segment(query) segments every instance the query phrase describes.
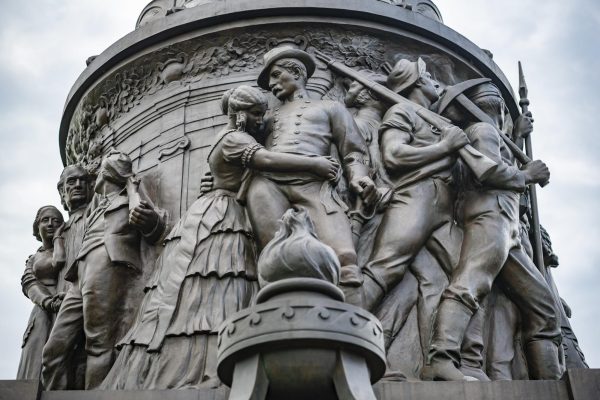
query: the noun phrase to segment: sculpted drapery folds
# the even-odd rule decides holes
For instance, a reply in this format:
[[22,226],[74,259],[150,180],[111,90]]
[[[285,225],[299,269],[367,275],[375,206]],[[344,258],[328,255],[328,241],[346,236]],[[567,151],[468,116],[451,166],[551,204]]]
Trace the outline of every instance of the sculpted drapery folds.
[[[29,259],[22,282],[24,292],[35,304],[24,339],[19,378],[41,378],[45,389],[197,389],[211,397],[227,396],[228,374],[235,368],[220,351],[268,325],[259,290],[275,291],[299,274],[332,282],[329,292],[316,292],[312,308],[273,308],[269,312],[282,339],[302,348],[293,328],[301,315],[334,333],[363,332],[352,339],[377,338],[378,361],[341,354],[333,369],[339,380],[329,380],[325,357],[306,357],[306,371],[343,394],[373,382],[339,378],[356,375],[356,361],[376,365],[371,381],[448,380],[555,379],[568,367],[586,366],[568,321],[569,309],[562,303],[546,264],[557,263],[540,228],[533,183],[548,177],[544,163],[527,161],[498,131],[530,150],[532,125],[522,78],[517,100],[505,75],[487,52],[443,24],[441,14],[432,0],[263,0],[148,0],[132,32],[87,61],[87,66],[68,93],[59,130],[59,143],[64,169],[57,187],[70,218],[58,228],[56,211],[45,207],[37,229],[44,246]],[[305,375],[267,368],[255,359],[243,364],[257,383],[265,376]],[[304,397],[284,379],[290,400]],[[269,264],[265,275],[256,270],[260,254]],[[402,385],[381,385],[382,399]],[[297,300],[305,295],[282,292],[279,299]],[[323,295],[337,299],[335,307],[324,305]],[[304,363],[303,358],[291,357],[290,363]]]
[[[85,371],[85,389],[97,388],[108,372],[114,360],[115,345],[123,328],[129,325],[139,302],[137,293],[133,293],[136,280],[141,276],[140,241],[142,237],[151,242],[158,240],[164,231],[164,221],[147,201],[131,201],[139,195],[127,191],[128,181],[134,178],[131,161],[128,156],[114,151],[103,159],[95,185],[95,194],[83,217],[84,221],[83,238],[75,257],[67,267],[65,277],[72,282],[63,302],[47,344],[44,348],[42,376],[45,387],[49,389],[68,389],[69,365],[74,350],[83,333],[85,337],[86,364]],[[76,189],[70,199],[75,199]],[[72,249],[64,254],[73,253]]]
[[[258,78],[259,87],[271,92],[281,103],[274,108],[267,122],[265,147],[270,151],[283,154],[298,154],[310,157],[321,156],[332,156],[332,146],[339,156],[345,176],[352,192],[367,203],[373,202],[376,195],[375,186],[369,175],[367,146],[348,110],[340,102],[311,99],[306,89],[306,83],[315,71],[315,59],[305,51],[289,46],[281,46],[273,49],[265,55],[265,65]],[[347,208],[329,181],[307,174],[263,173],[254,177],[248,190],[248,206],[249,216],[259,243],[259,248],[263,248],[273,237],[277,229],[277,222],[289,208],[299,206],[306,208],[315,225],[316,233],[322,241],[334,249],[339,258],[341,266],[341,283],[347,285],[359,285],[361,280],[349,222],[345,212]]]
[[[248,69],[258,72],[258,89],[245,85],[226,91],[221,106],[227,122],[204,155],[213,177],[211,187],[183,208],[180,221],[168,232],[163,213],[137,193],[131,158],[121,153],[109,153],[100,164],[90,158],[86,167],[66,167],[59,188],[71,217],[55,240],[54,259],[65,263],[64,274],[71,282],[43,356],[43,380],[47,389],[75,388],[82,383],[70,378],[75,366],[72,353],[85,335],[85,389],[150,389],[218,387],[216,356],[218,326],[231,315],[250,305],[259,289],[255,264],[259,253],[276,235],[279,219],[291,208],[302,208],[313,222],[316,238],[332,248],[340,264],[339,277],[347,301],[373,312],[382,321],[389,359],[387,378],[394,380],[421,378],[421,368],[429,362],[422,376],[427,379],[488,379],[483,361],[490,344],[483,325],[493,311],[484,307],[486,296],[497,276],[502,286],[521,293],[509,297],[528,324],[522,328],[530,378],[557,378],[557,335],[553,299],[544,280],[540,280],[530,259],[520,248],[513,224],[519,220],[514,201],[527,183],[539,181],[547,171],[539,161],[519,169],[491,125],[473,123],[453,107],[443,109],[455,125],[439,130],[418,111],[439,104],[442,83],[434,79],[422,58],[397,60],[388,75],[364,69],[360,74],[406,98],[412,103],[389,104],[363,82],[346,82],[344,97],[331,90],[327,101],[307,84],[311,78],[344,88],[337,76],[313,58],[312,51],[286,45],[266,51],[260,72],[256,61]],[[458,156],[467,143],[496,163],[493,171],[483,180],[473,178]],[[141,282],[141,240],[157,245],[160,253],[147,282]],[[171,152],[159,151],[159,163],[191,145],[188,133],[167,145]],[[95,198],[89,203],[89,169],[98,170]],[[171,64],[181,64],[181,74],[192,74],[183,55]],[[343,178],[348,184],[350,196],[341,196],[337,184]],[[499,254],[493,266],[481,253],[494,251]],[[475,96],[475,104],[485,111],[488,103]],[[94,151],[103,152],[100,139]],[[172,81],[167,77],[161,84],[167,87]],[[524,285],[535,289],[526,295]]]
[[221,110],[228,115],[228,124],[220,133],[208,156],[213,178],[212,189],[196,200],[167,237],[164,250],[157,262],[156,271],[147,286],[147,291],[135,322],[120,344],[121,352],[103,387],[109,389],[151,389],[217,387],[220,383],[216,374],[217,333],[220,324],[232,314],[250,305],[258,289],[254,236],[243,204],[253,200],[245,195],[254,172],[307,173],[324,180],[335,180],[339,167],[335,161],[325,157],[312,157],[274,152],[264,148],[256,139],[261,137],[260,127],[266,110],[266,98],[259,90],[246,86],[241,86],[225,93]]
[[23,336],[22,353],[17,375],[17,379],[38,379],[41,369],[42,349],[47,339],[64,296],[64,292],[58,292],[57,288],[59,280],[59,274],[63,264],[53,261],[53,240],[56,233],[64,223],[63,215],[53,206],[45,206],[38,210],[33,225],[33,235],[43,244],[36,253],[30,256],[27,261],[24,273],[21,279],[21,284],[24,295],[30,299],[34,304],[26,330]]

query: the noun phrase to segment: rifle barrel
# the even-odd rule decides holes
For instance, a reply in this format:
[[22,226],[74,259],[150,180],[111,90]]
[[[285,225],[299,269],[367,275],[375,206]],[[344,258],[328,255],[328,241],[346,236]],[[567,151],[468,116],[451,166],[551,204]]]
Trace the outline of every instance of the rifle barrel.
[[[327,65],[331,70],[356,81],[379,96],[383,100],[391,104],[401,104],[406,105],[414,109],[416,113],[428,123],[440,131],[446,128],[453,126],[450,121],[434,112],[405,98],[399,94],[382,85],[371,80],[367,77],[318,51],[315,52],[316,57]],[[476,177],[480,180],[485,180],[493,170],[498,166],[495,162],[479,152],[470,145],[467,145],[457,151],[460,156],[473,172]]]

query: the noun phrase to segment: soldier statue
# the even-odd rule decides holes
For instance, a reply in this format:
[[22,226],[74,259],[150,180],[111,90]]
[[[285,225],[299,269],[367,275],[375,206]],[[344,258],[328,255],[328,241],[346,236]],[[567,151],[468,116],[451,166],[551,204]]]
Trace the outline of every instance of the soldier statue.
[[[265,56],[265,65],[258,78],[258,85],[262,88],[271,91],[282,103],[273,109],[272,117],[267,122],[267,136],[265,148],[273,152],[303,155],[311,157],[331,155],[332,145],[336,149],[351,190],[366,203],[373,203],[378,193],[369,175],[369,159],[366,143],[359,133],[351,114],[340,102],[310,99],[305,84],[315,71],[315,60],[306,51],[282,45],[271,50]],[[264,247],[273,237],[278,228],[278,221],[290,207],[304,207],[313,221],[318,238],[335,250],[341,265],[341,284],[360,286],[361,276],[353,243],[350,223],[346,213],[347,208],[329,181],[309,173],[269,173],[263,172],[254,176],[248,191],[248,213],[260,247]]]
[[[404,104],[396,104],[387,111],[380,128],[380,144],[383,164],[394,188],[393,196],[375,236],[375,245],[369,261],[364,268],[365,281],[361,293],[352,295],[353,301],[360,303],[368,310],[374,309],[388,292],[392,290],[402,279],[407,269],[435,231],[453,222],[454,193],[452,186],[452,169],[456,161],[456,152],[468,143],[466,135],[456,127],[449,127],[439,132],[419,116],[413,108]],[[404,59],[395,65],[387,80],[389,88],[426,109],[439,99],[439,84],[427,73],[425,62],[420,59],[414,62]]]
[[[542,161],[533,161],[520,169],[514,165],[514,157],[501,138],[497,127],[479,120],[459,104],[451,103],[449,108],[439,110],[457,124],[463,126],[472,146],[496,162],[498,168],[482,181],[475,179],[465,168],[462,183],[462,222],[464,234],[459,263],[444,294],[437,313],[428,358],[428,366],[423,374],[425,379],[448,380],[463,380],[466,376],[457,368],[461,365],[460,350],[464,333],[474,313],[490,291],[497,276],[511,299],[519,307],[522,317],[525,354],[531,379],[559,379],[558,346],[560,342],[561,334],[555,301],[543,277],[521,246],[519,232],[519,193],[524,191],[528,184],[544,182],[549,179],[549,171]],[[466,94],[473,104],[492,117],[498,127],[504,109],[504,102],[499,91],[493,84],[485,83],[468,90]]]

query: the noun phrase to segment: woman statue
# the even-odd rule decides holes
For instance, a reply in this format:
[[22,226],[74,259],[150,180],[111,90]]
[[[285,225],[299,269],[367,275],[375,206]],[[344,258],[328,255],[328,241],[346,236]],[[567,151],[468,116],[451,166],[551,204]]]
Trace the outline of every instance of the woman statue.
[[103,389],[159,389],[217,387],[219,382],[216,372],[217,332],[220,324],[234,313],[248,306],[258,290],[255,243],[243,203],[245,187],[252,176],[252,171],[291,172],[308,171],[326,179],[336,180],[340,165],[327,157],[308,157],[267,151],[256,141],[267,106],[267,98],[258,90],[248,86],[241,86],[224,94],[221,110],[229,115],[229,123],[219,135],[208,157],[208,163],[214,179],[213,190],[196,200],[167,237],[164,250],[157,261],[155,272],[146,287],[146,294],[133,326],[120,343],[121,351],[103,385]]
[[53,240],[64,221],[61,213],[55,206],[44,206],[38,210],[33,225],[33,234],[42,244],[35,254],[31,255],[27,261],[25,271],[22,277],[22,288],[24,293],[34,304],[23,339],[21,358],[17,375],[17,380],[39,379],[41,370],[42,351],[50,333],[56,315],[61,304],[64,293],[57,293],[56,289],[60,271],[65,264],[61,262],[53,262]]

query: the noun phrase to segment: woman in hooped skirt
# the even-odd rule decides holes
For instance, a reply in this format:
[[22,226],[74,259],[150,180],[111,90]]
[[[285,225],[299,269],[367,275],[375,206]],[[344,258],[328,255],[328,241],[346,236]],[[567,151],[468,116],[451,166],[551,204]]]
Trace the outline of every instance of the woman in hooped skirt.
[[256,140],[267,106],[267,100],[263,93],[249,86],[241,86],[225,93],[222,103],[222,110],[229,115],[229,123],[219,135],[208,157],[209,166],[214,179],[213,190],[196,200],[167,237],[164,250],[157,262],[155,274],[147,284],[145,297],[133,326],[120,343],[121,351],[111,371],[103,383],[103,389],[169,389],[217,387],[220,383],[216,373],[217,333],[219,325],[234,313],[248,306],[258,290],[256,267],[256,252],[250,224],[243,206],[243,193],[253,171],[292,172],[308,171],[323,178],[335,180],[340,166],[334,161],[325,157],[308,157],[267,151]]

